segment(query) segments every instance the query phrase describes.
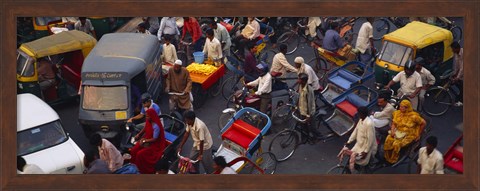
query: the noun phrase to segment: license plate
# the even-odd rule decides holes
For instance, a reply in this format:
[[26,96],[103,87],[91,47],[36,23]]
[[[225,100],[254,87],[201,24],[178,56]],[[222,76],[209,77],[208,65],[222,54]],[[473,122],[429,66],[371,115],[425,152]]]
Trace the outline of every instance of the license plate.
[[127,119],[127,112],[125,111],[116,111],[115,114],[115,119],[118,120]]

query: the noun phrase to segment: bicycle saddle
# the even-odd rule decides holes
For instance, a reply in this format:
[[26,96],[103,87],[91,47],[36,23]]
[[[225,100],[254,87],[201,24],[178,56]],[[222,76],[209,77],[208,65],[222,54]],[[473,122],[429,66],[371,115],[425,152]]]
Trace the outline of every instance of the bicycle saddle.
[[275,72],[274,71],[270,72],[270,73],[272,77],[277,77],[282,75],[282,73],[280,72]]

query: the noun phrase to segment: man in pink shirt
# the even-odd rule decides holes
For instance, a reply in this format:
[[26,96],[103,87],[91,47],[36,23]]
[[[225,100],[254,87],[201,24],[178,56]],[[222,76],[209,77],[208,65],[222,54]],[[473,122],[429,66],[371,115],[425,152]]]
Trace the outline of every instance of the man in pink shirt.
[[95,134],[90,137],[90,144],[91,144],[98,147],[98,151],[100,156],[100,159],[105,161],[108,165],[109,171],[114,172],[115,171],[123,166],[123,158],[121,154],[113,144],[107,140],[102,138],[99,134]]

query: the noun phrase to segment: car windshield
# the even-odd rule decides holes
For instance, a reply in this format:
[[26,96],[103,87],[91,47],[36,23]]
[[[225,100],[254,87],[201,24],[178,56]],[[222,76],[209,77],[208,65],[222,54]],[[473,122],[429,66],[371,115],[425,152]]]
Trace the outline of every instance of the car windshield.
[[52,122],[43,125],[28,129],[23,131],[17,132],[17,155],[21,156],[36,152],[59,144],[65,142],[68,138],[59,120]]
[[17,74],[23,76],[29,77],[34,75],[35,72],[34,67],[34,60],[30,57],[22,53],[18,52],[17,53]]
[[36,25],[41,26],[46,26],[49,22],[56,21],[57,21],[61,20],[61,17],[35,17],[35,19]]
[[383,45],[382,54],[381,52],[380,60],[385,61],[398,66],[404,66],[407,61],[411,58],[412,50],[411,48],[395,43],[389,41],[385,41]]
[[82,106],[84,109],[91,110],[124,110],[128,109],[128,94],[126,86],[92,86],[85,85],[83,88],[83,101]]

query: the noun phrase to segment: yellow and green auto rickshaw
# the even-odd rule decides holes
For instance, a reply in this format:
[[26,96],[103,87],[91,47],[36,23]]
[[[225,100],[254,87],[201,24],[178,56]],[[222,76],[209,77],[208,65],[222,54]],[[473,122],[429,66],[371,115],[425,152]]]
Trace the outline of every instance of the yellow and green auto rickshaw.
[[[92,36],[80,31],[72,30],[74,31],[67,31],[38,39],[34,41],[22,44],[17,51],[17,93],[31,93],[38,96],[48,103],[54,105],[68,100],[71,98],[78,98],[78,90],[80,85],[81,75],[81,69],[85,58],[93,48],[97,42]],[[43,90],[40,89],[38,66],[39,68],[38,60],[44,58],[51,66],[52,70],[55,74],[55,82],[49,87]]]
[[375,71],[375,77],[377,85],[385,85],[399,72],[403,71],[405,64],[409,60],[421,57],[425,59],[425,67],[435,76],[437,84],[441,83],[442,79],[446,77],[453,69],[453,53],[450,46],[453,41],[452,33],[448,30],[425,23],[416,21],[413,21],[405,26],[390,33],[383,36],[382,41],[382,49],[376,60]]

